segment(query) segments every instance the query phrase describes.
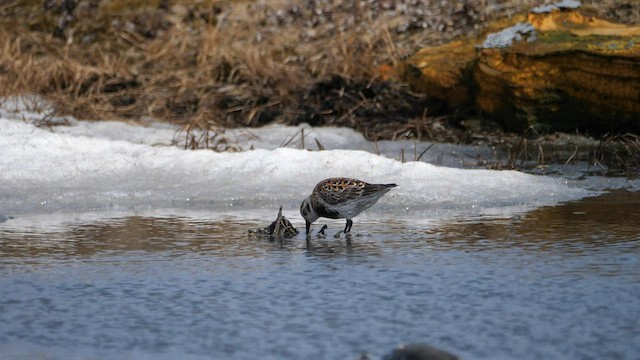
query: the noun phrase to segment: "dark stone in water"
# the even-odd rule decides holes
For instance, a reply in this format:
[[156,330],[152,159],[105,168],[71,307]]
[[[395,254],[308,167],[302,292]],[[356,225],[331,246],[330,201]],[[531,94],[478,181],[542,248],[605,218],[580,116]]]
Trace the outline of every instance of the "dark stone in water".
[[7,221],[9,220],[14,218],[11,216],[6,216],[2,214],[0,214],[0,223],[2,223]]
[[276,236],[286,238],[295,237],[299,232],[290,222],[286,217],[282,215],[282,206],[280,206],[278,214],[276,220],[266,227],[261,229],[253,230],[248,230],[249,236]]
[[455,355],[425,344],[408,344],[400,346],[392,351],[392,352],[383,357],[383,360],[456,360],[459,358]]

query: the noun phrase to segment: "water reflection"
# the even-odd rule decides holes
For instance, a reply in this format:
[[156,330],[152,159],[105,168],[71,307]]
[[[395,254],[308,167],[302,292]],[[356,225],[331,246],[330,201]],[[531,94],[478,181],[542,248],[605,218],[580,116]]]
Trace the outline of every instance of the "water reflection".
[[584,199],[559,206],[541,208],[530,212],[507,219],[465,218],[438,228],[429,229],[428,233],[438,237],[439,241],[449,244],[453,247],[482,250],[491,247],[508,247],[517,246],[536,251],[549,251],[561,249],[578,252],[593,248],[629,243],[625,245],[632,249],[637,249],[639,245],[638,219],[640,219],[640,194],[621,190],[597,197]]
[[212,218],[179,216],[133,216],[73,223],[44,231],[40,228],[33,230],[12,228],[6,225],[0,226],[0,261],[23,258],[51,257],[56,258],[89,257],[100,254],[147,253],[168,252],[178,255],[195,254],[225,257],[246,256],[259,256],[271,252],[307,250],[310,255],[324,257],[347,255],[352,256],[380,256],[389,251],[483,251],[499,248],[521,248],[529,251],[578,253],[594,248],[622,245],[631,251],[640,247],[637,223],[640,216],[640,194],[624,191],[615,191],[602,196],[569,203],[564,205],[544,208],[506,218],[479,216],[461,216],[420,225],[410,218],[396,219],[363,219],[349,242],[344,237],[334,238],[330,228],[326,237],[313,239],[305,243],[303,234],[294,239],[280,240],[247,237],[247,230],[263,226],[271,214],[267,212],[249,217],[238,214],[206,214]]
[[87,257],[101,253],[148,252],[172,251],[202,253],[207,252],[234,253],[245,256],[247,252],[238,239],[246,236],[241,227],[256,226],[256,222],[244,221],[240,224],[237,218],[225,217],[209,221],[178,217],[156,217],[128,216],[128,217],[85,223],[79,223],[45,232],[30,232],[0,229],[0,257],[29,257],[46,256]]

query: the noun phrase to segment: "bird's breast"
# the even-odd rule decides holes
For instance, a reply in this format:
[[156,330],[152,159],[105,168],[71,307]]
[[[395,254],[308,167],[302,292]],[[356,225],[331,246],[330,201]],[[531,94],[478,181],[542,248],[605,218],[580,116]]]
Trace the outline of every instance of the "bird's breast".
[[339,211],[332,209],[328,206],[327,205],[322,203],[323,202],[319,202],[316,206],[315,211],[318,216],[327,218],[336,219],[344,217],[340,215]]

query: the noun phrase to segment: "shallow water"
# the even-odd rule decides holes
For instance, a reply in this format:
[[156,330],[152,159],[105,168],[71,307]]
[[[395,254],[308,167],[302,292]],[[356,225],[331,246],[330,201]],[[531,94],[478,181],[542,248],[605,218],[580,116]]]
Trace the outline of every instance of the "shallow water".
[[[400,343],[423,341],[470,359],[635,359],[640,352],[640,193],[617,191],[607,195],[505,217],[463,216],[442,219],[382,218],[374,213],[356,218],[351,241],[330,237],[305,242],[303,236],[285,241],[247,238],[247,229],[266,226],[277,211],[197,212],[178,209],[134,214],[26,215],[0,223],[0,353],[7,359],[39,358],[46,359],[180,358],[355,359],[364,351],[378,358]],[[328,221],[331,235],[344,226],[342,222]],[[305,228],[297,217],[291,216],[295,226]]]

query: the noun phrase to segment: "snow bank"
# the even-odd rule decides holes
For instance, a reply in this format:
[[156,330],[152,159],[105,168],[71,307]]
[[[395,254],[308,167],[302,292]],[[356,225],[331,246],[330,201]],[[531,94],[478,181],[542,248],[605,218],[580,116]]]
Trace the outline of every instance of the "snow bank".
[[[81,122],[69,127],[56,127],[52,131],[34,126],[21,120],[0,118],[0,214],[12,215],[30,212],[120,210],[166,208],[228,209],[262,209],[283,205],[288,209],[297,209],[301,201],[320,179],[336,176],[356,177],[370,182],[395,182],[400,186],[383,198],[373,211],[427,216],[443,212],[495,213],[508,209],[525,209],[554,204],[593,195],[589,190],[569,186],[566,180],[511,171],[469,170],[441,167],[421,162],[402,162],[361,150],[344,150],[312,151],[288,148],[276,148],[273,138],[282,141],[277,132],[295,132],[295,128],[274,128],[254,139],[254,148],[260,146],[265,148],[233,153],[218,153],[208,150],[191,151],[165,145],[176,130],[161,126],[145,128],[118,123],[101,122],[91,125]],[[327,131],[324,137],[327,145],[338,146],[343,142],[356,146],[366,145],[360,135],[343,129],[314,130],[318,136]]]

